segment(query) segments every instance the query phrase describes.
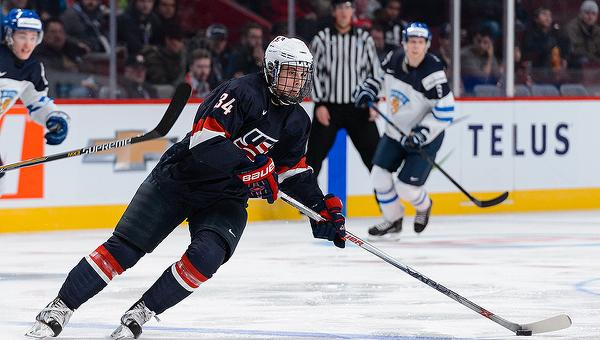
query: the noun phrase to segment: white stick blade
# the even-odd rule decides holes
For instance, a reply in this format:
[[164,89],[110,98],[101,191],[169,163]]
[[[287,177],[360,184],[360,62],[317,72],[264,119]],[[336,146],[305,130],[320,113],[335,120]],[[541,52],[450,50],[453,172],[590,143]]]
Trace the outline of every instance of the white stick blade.
[[567,315],[563,314],[543,320],[527,324],[521,325],[523,330],[531,330],[533,334],[549,332],[561,330],[570,327],[572,323],[571,318]]

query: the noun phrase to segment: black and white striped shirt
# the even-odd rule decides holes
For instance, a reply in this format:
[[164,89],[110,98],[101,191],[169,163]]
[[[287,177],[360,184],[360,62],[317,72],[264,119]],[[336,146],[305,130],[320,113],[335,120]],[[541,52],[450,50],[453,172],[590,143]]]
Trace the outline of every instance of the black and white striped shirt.
[[383,74],[373,40],[368,31],[355,27],[345,34],[340,34],[335,27],[331,26],[320,30],[312,41],[310,46],[313,54],[314,71],[313,76],[313,100],[317,103],[327,103],[346,104],[354,102],[353,93],[356,87],[368,77],[378,78]]

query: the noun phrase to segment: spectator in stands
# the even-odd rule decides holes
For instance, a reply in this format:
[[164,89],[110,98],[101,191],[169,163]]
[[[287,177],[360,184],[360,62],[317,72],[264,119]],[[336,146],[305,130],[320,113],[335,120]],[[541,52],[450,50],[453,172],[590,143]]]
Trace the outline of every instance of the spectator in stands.
[[77,42],[86,44],[92,52],[103,53],[107,53],[111,50],[108,40],[108,29],[107,14],[101,6],[100,0],[77,0],[70,8],[66,9],[61,18],[64,24],[66,33],[69,37]]
[[404,25],[406,25],[406,21],[401,19],[401,14],[402,4],[401,0],[388,0],[385,6],[382,10],[377,11],[375,23],[383,27],[385,35],[385,42],[390,45],[397,47],[401,47],[401,36]]
[[361,27],[369,29],[373,26],[373,21],[375,16],[374,13],[381,8],[381,4],[376,0],[354,0],[355,16],[353,21],[353,25],[357,27]]
[[155,12],[163,24],[163,26],[166,24],[177,24],[176,18],[177,12],[177,0],[158,0]]
[[3,0],[2,3],[2,17],[4,17],[11,9],[16,8],[28,8],[28,0]]
[[[146,82],[146,78],[147,70],[144,56],[140,54],[126,58],[124,76],[118,78],[118,83],[117,98],[141,98],[145,99],[154,98],[158,98],[157,90],[151,85]],[[108,87],[103,87],[100,92],[100,98],[109,98]]]
[[250,21],[244,28],[240,43],[232,53],[228,67],[228,71],[227,73],[229,77],[239,77],[244,75],[261,71],[264,59],[263,30],[259,24]]
[[154,5],[154,0],[131,0],[126,11],[118,17],[117,23],[118,33],[118,41],[125,44],[130,55],[134,55],[141,51],[145,46],[152,45],[157,45],[161,43],[159,31],[160,29],[160,20],[152,10]]
[[215,81],[211,74],[211,55],[209,51],[205,49],[196,49],[192,54],[192,58],[190,66],[190,70],[185,77],[186,82],[192,86],[192,95],[197,97],[204,98],[210,93],[210,91],[216,87]]
[[596,64],[600,62],[600,29],[597,25],[599,7],[595,1],[587,0],[581,4],[579,16],[571,21],[566,25],[565,30],[571,45],[570,56],[569,60],[571,61],[570,66],[574,66],[579,67],[586,64],[592,63]]
[[81,59],[89,50],[85,44],[81,43],[75,43],[68,40],[65,31],[63,23],[60,19],[50,19],[45,22],[43,29],[44,30],[43,43],[36,49],[37,57],[43,62],[45,67],[56,71],[67,72],[78,72]]
[[559,28],[558,24],[553,24],[552,13],[548,8],[540,7],[534,11],[534,25],[524,33],[522,47],[523,60],[531,63],[533,79],[536,82],[543,82],[554,83],[561,82],[564,77],[564,72],[567,66],[566,57],[569,51],[569,45],[568,41]]
[[385,42],[384,32],[382,27],[378,25],[373,25],[370,30],[370,34],[373,39],[379,60],[383,61],[387,54],[395,48],[391,45]]
[[167,26],[164,31],[164,44],[160,46],[151,46],[146,48],[143,53],[146,59],[147,75],[147,81],[152,84],[169,85],[175,86],[183,80],[185,71],[185,52],[184,54],[185,45],[183,39],[183,34],[181,30],[178,26]]
[[211,73],[215,79],[217,85],[226,79],[225,71],[228,65],[228,60],[230,57],[227,45],[228,32],[226,26],[219,24],[213,24],[208,27],[206,31],[207,47],[211,54]]
[[494,42],[491,34],[488,30],[482,29],[474,35],[472,45],[465,47],[461,51],[462,79],[466,93],[472,93],[475,86],[481,84],[496,84],[500,76],[500,69],[494,53]]
[[451,29],[451,25],[449,23],[445,23],[441,27],[438,38],[438,50],[434,54],[438,56],[443,63],[446,69],[446,73],[450,79],[451,75],[451,69],[450,69],[452,54]]
[[159,30],[160,41],[163,41],[164,37],[162,34],[162,32],[166,26],[181,26],[177,20],[177,11],[178,7],[177,0],[157,0],[156,4],[154,8],[155,13],[158,18],[160,22],[160,32]]

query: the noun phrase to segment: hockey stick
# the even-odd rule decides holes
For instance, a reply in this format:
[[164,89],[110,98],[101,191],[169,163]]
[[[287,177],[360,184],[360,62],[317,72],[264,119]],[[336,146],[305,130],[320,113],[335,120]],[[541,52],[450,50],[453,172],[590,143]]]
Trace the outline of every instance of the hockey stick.
[[185,106],[191,94],[191,89],[190,85],[186,83],[182,83],[177,87],[169,105],[162,119],[154,129],[144,134],[126,139],[118,140],[103,144],[90,146],[75,150],[47,156],[26,160],[11,164],[0,166],[0,173],[7,171],[36,165],[61,159],[100,152],[116,148],[120,148],[132,144],[139,143],[165,136],[170,130],[178,118]]
[[[529,335],[561,330],[567,328],[572,324],[571,320],[568,315],[563,314],[539,321],[526,324],[518,324],[507,320],[498,316],[451,290],[420,273],[408,266],[401,263],[388,254],[356,236],[346,229],[346,235],[345,240],[349,241],[373,254],[381,259],[431,287],[481,315],[514,332],[518,335]],[[323,217],[280,190],[280,198],[312,219],[316,221],[324,221]]]
[[[476,205],[481,208],[489,207],[497,205],[501,203],[506,200],[509,194],[507,191],[495,198],[487,200],[480,200],[474,197],[468,192],[457,182],[439,165],[430,157],[423,150],[419,149],[420,155],[429,163],[440,171],[447,178],[466,196]],[[382,113],[379,109],[374,103],[370,102],[369,107],[373,109],[392,127],[402,135],[405,136],[406,134],[399,129],[398,126],[391,121],[389,117]]]

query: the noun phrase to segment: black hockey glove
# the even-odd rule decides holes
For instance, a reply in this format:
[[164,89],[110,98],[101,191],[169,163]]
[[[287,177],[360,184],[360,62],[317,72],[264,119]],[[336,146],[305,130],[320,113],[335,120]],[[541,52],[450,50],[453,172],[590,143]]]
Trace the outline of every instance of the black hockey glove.
[[355,106],[358,108],[363,108],[368,107],[369,102],[374,102],[374,103],[378,101],[376,89],[372,86],[365,82],[356,87],[353,94]]
[[420,149],[426,142],[429,135],[429,128],[422,126],[418,125],[413,128],[408,136],[403,135],[400,141],[401,145],[406,149],[410,151],[415,151]]
[[275,166],[272,159],[264,155],[258,155],[255,159],[253,167],[242,170],[238,173],[238,177],[245,183],[248,188],[250,198],[259,198],[266,199],[269,204],[272,204],[277,199],[278,193],[278,183],[277,174],[275,171]]
[[324,196],[323,200],[313,207],[313,210],[317,211],[321,216],[325,218],[325,221],[317,222],[311,219],[310,221],[314,238],[326,239],[333,242],[336,247],[345,248],[345,238],[346,234],[345,229],[345,217],[341,214],[342,207],[342,203],[340,199],[332,194]]

